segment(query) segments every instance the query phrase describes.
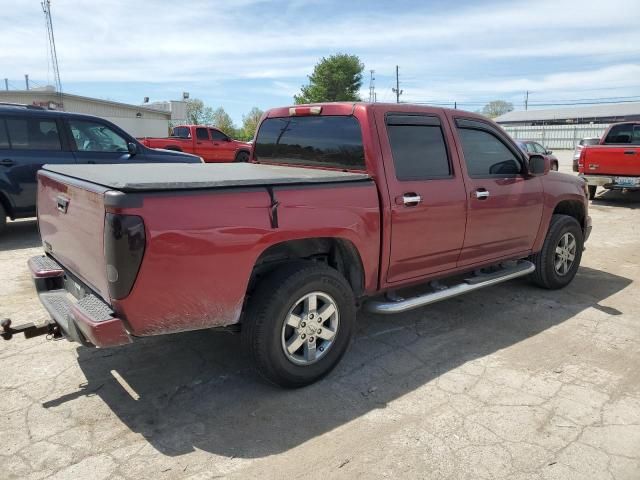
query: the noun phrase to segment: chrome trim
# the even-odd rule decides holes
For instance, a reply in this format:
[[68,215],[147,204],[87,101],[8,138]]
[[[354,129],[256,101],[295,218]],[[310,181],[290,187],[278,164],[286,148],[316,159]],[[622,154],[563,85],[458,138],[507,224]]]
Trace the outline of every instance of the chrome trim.
[[[365,304],[366,310],[372,313],[383,314],[391,314],[400,313],[461,295],[476,290],[530,274],[535,270],[535,265],[529,261],[523,260],[513,267],[509,268],[505,268],[503,274],[499,276],[491,276],[486,280],[475,283],[463,283],[441,290],[410,298],[397,301],[370,301]],[[468,280],[481,278],[481,276],[469,278]]]
[[490,192],[488,191],[476,191],[475,194],[476,198],[479,199],[485,199],[489,197],[490,196]]
[[403,204],[406,205],[411,205],[421,203],[422,199],[420,195],[409,195],[405,194],[404,196],[403,194]]

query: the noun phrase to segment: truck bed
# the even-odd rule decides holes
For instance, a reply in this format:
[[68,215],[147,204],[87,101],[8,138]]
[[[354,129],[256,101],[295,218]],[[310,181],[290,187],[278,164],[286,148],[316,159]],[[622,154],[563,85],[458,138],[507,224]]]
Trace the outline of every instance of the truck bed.
[[297,167],[244,163],[236,163],[226,164],[131,164],[114,166],[93,164],[89,165],[44,165],[44,170],[123,192],[133,192],[241,187],[288,185],[345,182],[369,180],[369,174]]

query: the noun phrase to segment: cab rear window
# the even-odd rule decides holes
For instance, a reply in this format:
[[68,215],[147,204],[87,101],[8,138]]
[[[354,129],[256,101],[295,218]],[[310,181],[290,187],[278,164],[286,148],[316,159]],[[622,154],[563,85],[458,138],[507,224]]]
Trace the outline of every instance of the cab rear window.
[[361,128],[356,118],[352,116],[310,116],[300,117],[267,118],[262,122],[255,141],[255,157],[258,161],[284,164],[329,167],[354,170],[365,170],[365,164]]

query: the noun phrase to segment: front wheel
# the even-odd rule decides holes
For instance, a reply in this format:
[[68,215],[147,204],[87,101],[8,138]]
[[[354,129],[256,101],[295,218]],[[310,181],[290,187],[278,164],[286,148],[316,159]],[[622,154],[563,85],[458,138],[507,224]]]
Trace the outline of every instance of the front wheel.
[[251,296],[246,314],[242,324],[243,347],[252,358],[259,373],[268,380],[283,387],[292,388],[300,387],[313,383],[329,373],[338,363],[347,349],[352,336],[356,316],[355,299],[350,285],[340,273],[326,265],[304,261],[290,264],[278,269],[262,280]]
[[0,233],[5,229],[6,225],[7,218],[7,214],[5,211],[4,207],[0,203]]
[[588,194],[589,200],[593,200],[595,198],[597,187],[596,185],[588,185]]
[[559,289],[564,287],[572,281],[576,274],[580,264],[584,244],[582,228],[576,219],[570,216],[557,214],[552,216],[551,223],[541,251],[531,256],[531,260],[537,268],[531,275],[532,281],[539,286],[548,289]]
[[238,152],[235,158],[235,162],[241,163],[248,162],[249,160],[249,153],[245,151],[241,151],[239,152]]

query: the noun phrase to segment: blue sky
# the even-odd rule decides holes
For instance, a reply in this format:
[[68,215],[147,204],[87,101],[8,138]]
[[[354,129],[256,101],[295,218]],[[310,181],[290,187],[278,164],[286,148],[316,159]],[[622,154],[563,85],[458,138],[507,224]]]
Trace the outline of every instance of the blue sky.
[[[640,95],[640,11],[636,0],[579,1],[543,0],[534,2],[512,1],[323,1],[307,0],[279,1],[242,0],[230,1],[140,1],[128,0],[90,1],[52,0],[52,11],[63,87],[66,92],[138,104],[147,95],[153,100],[179,99],[184,90],[214,107],[223,106],[238,124],[251,107],[267,108],[289,104],[319,58],[338,52],[358,54],[367,69],[362,95],[368,97],[368,70],[375,70],[378,101],[396,101],[391,89],[395,81],[395,64],[399,65],[403,101],[458,102],[459,107],[474,111],[491,99],[505,99],[522,109],[525,91],[530,89],[530,104],[559,100]],[[0,0],[0,79],[8,77],[12,87],[23,88],[25,72],[38,84],[53,83],[48,61],[44,19],[38,0]]]

